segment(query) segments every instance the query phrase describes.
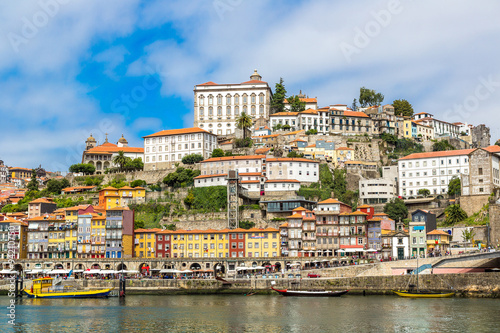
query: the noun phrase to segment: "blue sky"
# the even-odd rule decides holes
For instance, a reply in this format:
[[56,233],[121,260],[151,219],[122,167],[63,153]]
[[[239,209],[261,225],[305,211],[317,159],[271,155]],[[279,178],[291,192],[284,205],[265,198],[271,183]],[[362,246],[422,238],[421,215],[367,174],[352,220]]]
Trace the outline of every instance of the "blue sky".
[[439,119],[477,124],[485,123],[492,129],[492,141],[500,138],[500,64],[498,60],[500,28],[500,2],[483,0],[480,6],[461,0],[429,1],[342,1],[320,0],[313,1],[257,0],[154,1],[124,0],[119,1],[39,0],[1,2],[0,7],[0,157],[9,166],[33,167],[40,164],[51,171],[66,171],[71,164],[80,162],[85,139],[92,133],[101,143],[108,132],[110,141],[116,142],[123,133],[132,146],[142,146],[142,136],[159,130],[192,126],[193,85],[209,81],[220,83],[235,83],[247,81],[255,68],[272,87],[283,76],[289,94],[297,94],[300,90],[312,97],[317,97],[319,106],[341,103],[350,104],[359,94],[359,87],[364,86],[383,92],[386,104],[403,97],[412,103],[416,112],[431,112]]

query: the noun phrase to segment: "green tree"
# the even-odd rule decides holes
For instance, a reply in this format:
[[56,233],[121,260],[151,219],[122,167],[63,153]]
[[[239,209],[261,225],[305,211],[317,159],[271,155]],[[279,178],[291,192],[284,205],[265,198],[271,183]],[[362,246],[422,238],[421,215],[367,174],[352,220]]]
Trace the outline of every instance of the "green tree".
[[135,220],[134,223],[134,230],[139,229],[141,229],[145,227],[145,224],[143,220]]
[[193,164],[198,163],[204,160],[203,156],[200,154],[193,153],[185,156],[182,159],[182,163],[185,164]]
[[300,112],[305,110],[306,103],[302,101],[301,100],[298,95],[293,95],[287,98],[287,100],[290,106],[290,112]]
[[194,178],[200,175],[200,170],[193,170],[186,168],[178,167],[175,172],[170,173],[163,179],[163,183],[171,187],[176,188],[185,187],[190,185],[194,182]]
[[147,185],[146,181],[139,179],[137,179],[133,181],[130,184],[130,186],[135,188],[136,187],[143,187]]
[[423,196],[426,197],[430,196],[430,192],[431,193],[429,189],[419,189],[418,192],[418,194]]
[[118,151],[118,154],[113,158],[113,162],[114,164],[119,166],[119,169],[122,173],[124,170],[125,164],[128,162],[127,158],[124,153],[124,151]]
[[357,99],[354,99],[352,104],[351,107],[351,108],[353,111],[357,111],[358,107],[357,103]]
[[184,197],[184,202],[188,208],[192,208],[191,207],[194,202],[195,198],[192,190],[190,190],[187,195],[185,199]]
[[213,150],[211,156],[213,157],[211,158],[220,157],[224,157],[224,155],[225,155],[223,150],[219,148],[217,148]]
[[291,128],[291,126],[287,124],[286,124],[284,125],[283,126],[283,130],[290,130]]
[[226,151],[224,155],[224,156],[228,157],[226,156],[233,156],[233,153],[230,151]]
[[242,112],[240,116],[237,118],[236,123],[237,128],[241,129],[243,132],[243,139],[247,138],[246,137],[246,132],[248,128],[252,126],[252,120],[250,116],[249,116],[244,112]]
[[275,91],[272,98],[271,103],[270,110],[271,108],[271,113],[282,112],[285,110],[284,103],[285,97],[287,92],[285,88],[283,79],[281,78],[280,77],[280,82],[275,84]]
[[167,224],[169,225],[165,225],[165,230],[177,231],[175,230],[177,229],[175,224]]
[[305,155],[295,152],[297,151],[292,151],[287,154],[288,159],[289,158],[301,158]]
[[96,170],[94,165],[90,164],[81,163],[79,164],[74,164],[70,166],[69,171],[73,173],[82,173],[86,175],[93,174],[95,171]]
[[385,213],[392,219],[396,221],[403,220],[408,217],[408,209],[405,204],[403,200],[399,198],[394,198],[394,199],[387,203],[384,207],[384,213]]
[[383,102],[384,98],[384,94],[378,93],[374,90],[368,89],[364,87],[361,87],[360,90],[359,102],[362,107],[373,106],[379,105]]
[[347,190],[346,172],[345,169],[335,169],[333,173],[333,188],[332,188],[335,195],[335,197],[339,198],[339,200],[343,197]]
[[253,144],[253,142],[251,138],[247,137],[243,139],[234,139],[234,147],[236,148],[240,148],[251,147]]
[[38,191],[38,185],[39,185],[38,181],[36,177],[36,172],[33,168],[32,170],[32,174],[30,182],[27,185],[28,190],[31,191]]
[[437,141],[433,143],[433,151],[440,151],[455,150],[455,147],[450,144],[447,140],[440,140],[442,141]]
[[461,179],[456,176],[454,176],[450,181],[448,185],[448,195],[454,197],[458,195],[461,195]]
[[464,229],[462,232],[462,236],[463,240],[467,243],[471,243],[475,236],[475,232],[473,228],[469,228],[471,229]]
[[239,223],[239,227],[243,229],[245,229],[247,230],[255,227],[255,223],[247,220],[245,221],[240,221]]
[[495,145],[500,146],[500,139],[496,141]]
[[69,181],[65,178],[64,178],[60,180],[55,179],[51,179],[47,182],[46,187],[47,185],[47,191],[52,194],[60,194],[62,190],[63,189],[69,187],[70,185]]
[[282,127],[282,124],[279,123],[273,127],[273,131],[277,131],[281,129],[282,129],[283,125]]
[[133,159],[133,161],[130,157],[126,157],[126,160],[123,170],[128,171],[139,171],[143,170],[144,165],[141,159],[139,158]]
[[445,224],[449,226],[455,224],[464,220],[468,217],[465,211],[457,204],[456,204],[448,206],[445,210]]
[[315,135],[319,132],[315,129],[311,129],[309,130],[308,130],[304,133],[307,135]]
[[399,99],[401,100],[394,100],[392,105],[393,105],[395,113],[395,115],[405,116],[408,117],[412,117],[414,113],[413,107],[412,106],[408,101],[404,99]]

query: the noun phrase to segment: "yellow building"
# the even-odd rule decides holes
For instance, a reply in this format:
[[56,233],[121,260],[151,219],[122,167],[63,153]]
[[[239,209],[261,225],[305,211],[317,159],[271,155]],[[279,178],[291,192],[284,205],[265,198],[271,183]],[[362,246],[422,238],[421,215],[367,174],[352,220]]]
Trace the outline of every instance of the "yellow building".
[[252,228],[245,231],[245,257],[275,257],[280,256],[280,241],[279,230],[272,228],[260,229],[256,228]]
[[411,139],[413,138],[412,129],[412,125],[413,121],[409,118],[408,119],[404,118],[406,119],[403,122],[403,137],[406,138]]
[[229,256],[229,246],[228,229],[216,230],[209,229],[207,230],[181,230],[173,231],[170,236],[171,246],[171,256],[174,258],[181,258],[185,257],[192,258],[205,258],[209,257],[214,258],[216,257],[221,258]]
[[433,253],[438,256],[439,254],[443,255],[450,250],[450,245],[451,235],[446,232],[441,230],[435,229],[427,234],[427,249],[428,253]]
[[134,233],[135,233],[135,257],[142,258],[156,258],[156,233],[162,231],[162,229],[155,228],[151,229],[136,229]]
[[106,215],[102,215],[92,214],[91,223],[91,258],[104,258],[105,254],[106,240]]
[[48,258],[66,258],[65,249],[65,244],[66,222],[64,219],[60,219],[54,218],[49,222],[48,229]]
[[66,258],[77,258],[77,253],[78,219],[78,214],[79,210],[88,208],[88,205],[81,205],[67,208],[59,209],[54,212],[58,218],[63,212],[66,223],[65,238],[65,242]]
[[123,187],[119,189],[109,186],[99,191],[99,206],[104,208],[109,209],[117,207],[128,207],[129,204],[133,202],[145,202],[145,189],[141,187],[137,187],[133,188],[128,186]]
[[354,149],[346,147],[340,147],[336,149],[335,150],[335,157],[333,161],[333,164],[337,167],[343,167],[343,166],[345,162],[354,160]]

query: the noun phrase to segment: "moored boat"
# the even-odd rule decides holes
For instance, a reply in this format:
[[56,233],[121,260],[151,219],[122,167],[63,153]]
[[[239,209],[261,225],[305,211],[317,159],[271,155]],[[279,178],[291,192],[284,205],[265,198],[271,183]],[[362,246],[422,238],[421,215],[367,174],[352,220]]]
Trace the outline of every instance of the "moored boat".
[[83,291],[84,290],[77,290],[72,286],[54,285],[54,279],[49,277],[43,277],[45,278],[34,279],[31,289],[24,289],[25,294],[30,298],[92,298],[107,297],[111,292],[114,288],[108,288],[104,289]]
[[408,291],[405,290],[401,291],[392,291],[399,296],[403,297],[416,298],[442,298],[451,297],[455,294],[453,292],[449,293],[434,292],[426,291]]
[[271,287],[271,289],[277,292],[283,296],[307,297],[339,297],[345,294],[349,291],[348,290],[340,291],[336,291],[316,290],[308,291],[296,290],[292,290],[284,289],[282,290]]

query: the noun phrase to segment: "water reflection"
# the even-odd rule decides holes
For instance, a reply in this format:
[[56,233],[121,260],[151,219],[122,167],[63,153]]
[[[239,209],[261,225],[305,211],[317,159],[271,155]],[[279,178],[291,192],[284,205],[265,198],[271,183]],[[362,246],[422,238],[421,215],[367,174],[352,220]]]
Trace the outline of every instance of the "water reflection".
[[[339,298],[295,298],[276,296],[239,296],[233,295],[215,296],[128,296],[124,301],[117,298],[101,299],[25,299],[18,301],[16,309],[17,324],[15,332],[126,332],[158,331],[175,332],[359,332],[472,332],[496,332],[500,326],[498,315],[500,308],[500,300],[492,299],[410,299],[388,296],[347,296]],[[0,297],[0,305],[3,309],[9,299],[5,297]],[[10,329],[0,325],[0,331]]]

